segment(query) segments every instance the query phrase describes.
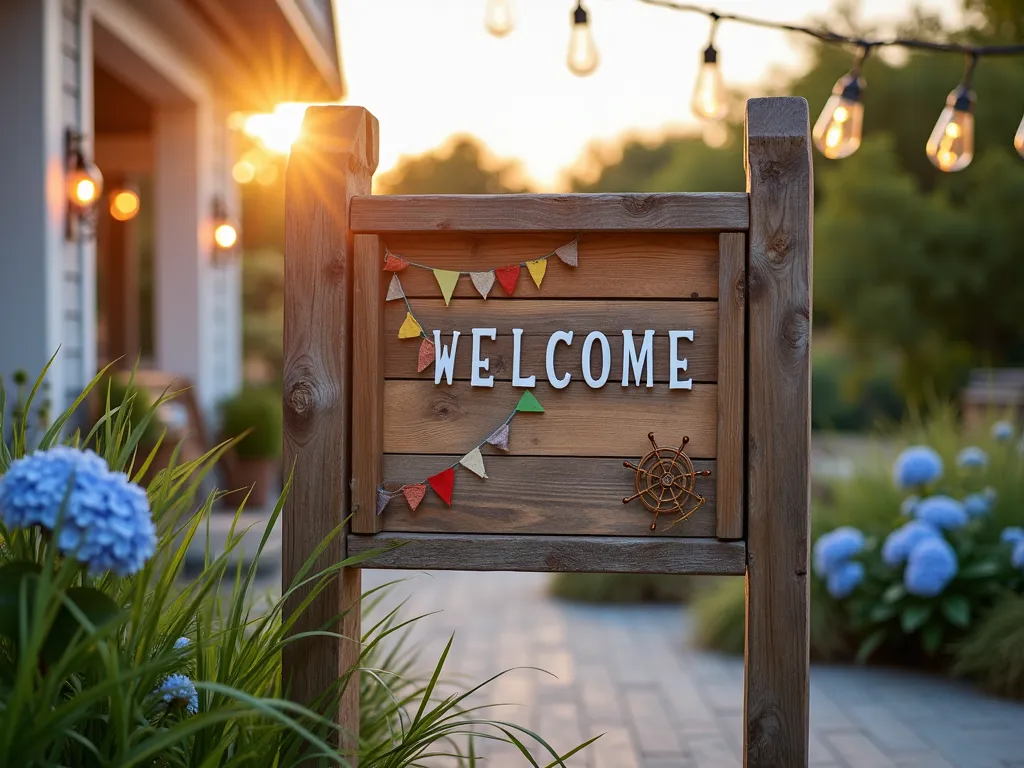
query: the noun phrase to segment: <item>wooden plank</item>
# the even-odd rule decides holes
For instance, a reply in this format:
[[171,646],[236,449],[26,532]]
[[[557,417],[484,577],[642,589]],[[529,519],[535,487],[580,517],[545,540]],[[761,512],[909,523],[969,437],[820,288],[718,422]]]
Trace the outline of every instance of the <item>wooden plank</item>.
[[350,221],[353,231],[379,233],[449,231],[482,232],[563,231],[575,234],[581,231],[704,231],[745,230],[750,220],[746,193],[669,193],[647,194],[626,193],[622,194],[543,194],[377,196],[353,199]]
[[808,765],[809,691],[809,647],[810,373],[813,182],[807,102],[801,98],[760,98],[747,101],[746,120],[747,185],[750,195],[749,287],[747,597],[744,762],[746,768]]
[[356,533],[374,533],[381,530],[381,519],[376,513],[376,496],[382,475],[381,470],[383,411],[384,346],[383,319],[384,293],[387,285],[379,265],[383,256],[383,245],[375,235],[356,235],[354,239],[353,304],[353,372],[352,443],[359,448],[352,455],[352,498],[353,508],[352,531]]
[[[610,384],[600,389],[590,389],[582,380],[558,391],[541,381],[531,390],[546,409],[545,413],[519,413],[511,423],[510,452],[515,455],[605,457],[636,460],[651,449],[646,435],[653,430],[660,444],[676,446],[685,434],[691,439],[686,452],[692,458],[710,459],[716,456],[717,425],[715,384],[695,385],[692,391],[670,390],[664,385],[648,389]],[[485,439],[512,412],[523,392],[509,387],[477,388],[463,382],[439,386],[427,381],[385,381],[384,453],[413,454],[464,454]]]
[[745,545],[742,541],[724,542],[716,539],[684,538],[551,536],[511,536],[468,534],[385,533],[372,536],[350,535],[347,540],[351,555],[381,552],[360,567],[390,569],[437,569],[475,571],[674,573],[682,574],[737,575],[744,573]]
[[[712,383],[718,380],[718,359],[717,336],[711,327],[712,317],[702,315],[694,337],[701,342],[679,341],[678,354],[687,358],[688,366],[686,375],[701,383]],[[434,381],[434,365],[421,372],[416,371],[419,339],[398,340],[386,335],[384,343],[384,376],[389,379],[420,379]],[[513,336],[500,334],[495,341],[484,340],[481,351],[489,358],[489,373],[495,376],[496,381],[511,381],[513,358]],[[547,336],[538,337],[524,332],[521,352],[520,375],[532,374],[544,379]],[[589,330],[580,328],[576,332],[583,331],[579,341],[574,337],[571,349],[560,349],[557,357],[560,369],[570,372],[573,381],[582,381],[582,359],[580,350]],[[665,334],[654,339],[655,381],[661,383],[669,382],[669,340]],[[460,337],[453,375],[455,380],[469,381],[471,377],[471,340],[467,330],[467,336]],[[623,340],[621,333],[608,336],[614,372],[617,363],[620,383]],[[593,374],[598,375],[600,363],[599,349],[595,349],[591,362]],[[446,330],[441,337],[450,345],[450,331]]]
[[[524,335],[545,337],[540,343],[546,345],[546,336],[557,330],[572,330],[583,335],[579,342],[574,339],[573,347],[580,346],[588,333],[595,330],[621,339],[623,329],[639,332],[652,328],[660,335],[667,335],[669,330],[694,330],[694,342],[681,342],[679,355],[688,355],[691,347],[710,344],[715,338],[718,330],[718,303],[714,301],[602,301],[525,299],[503,303],[478,300],[454,300],[446,307],[442,298],[411,301],[412,313],[431,338],[433,329],[441,330],[445,338],[455,329],[468,336],[473,328],[495,327],[499,335],[510,335],[513,328],[524,328]],[[391,301],[385,307],[385,333],[390,341],[396,339],[406,312],[405,302]],[[667,357],[661,360],[667,367]]]
[[746,327],[746,236],[741,233],[723,233],[720,237],[720,275],[718,383],[718,462],[719,499],[717,526],[717,537],[724,539],[737,539],[743,537],[745,483]]
[[[679,515],[660,515],[654,533],[648,530],[654,516],[637,500],[625,506],[621,499],[634,494],[634,473],[618,459],[548,458],[499,455],[496,449],[486,448],[484,459],[488,477],[485,481],[466,471],[457,470],[453,505],[449,508],[436,494],[428,493],[414,514],[400,496],[391,502],[382,515],[384,531],[469,533],[710,537],[715,535],[716,482],[714,461],[695,461],[696,471],[711,470],[712,476],[696,478],[694,490],[706,498],[706,502],[683,522],[670,527]],[[419,482],[459,460],[459,455],[440,456],[388,455],[384,462],[384,476],[388,487]]]
[[[284,463],[294,475],[283,513],[283,588],[289,588],[312,553],[329,539],[312,572],[336,565],[347,557],[345,530],[329,538],[348,515],[350,464],[351,297],[353,241],[347,226],[351,196],[368,193],[378,160],[378,121],[360,107],[310,107],[305,114],[302,136],[292,148],[286,178],[284,340]],[[283,647],[283,688],[293,700],[311,705],[335,685],[360,657],[360,571],[344,568],[295,619],[291,633],[327,630],[338,636],[309,636]],[[344,691],[335,717],[341,728],[341,751],[354,765],[359,723],[359,676]],[[287,602],[284,616],[291,616],[309,593],[309,587],[297,591]]]
[[[523,269],[512,301],[524,298],[667,298],[715,298],[718,294],[718,235],[710,233],[588,233],[581,236],[578,244],[579,266],[573,269],[551,256],[542,286],[538,288]],[[391,234],[385,239],[388,249],[412,262],[433,268],[467,272],[491,269],[546,256],[573,238],[563,233],[513,233],[495,236],[463,233],[413,234]],[[431,270],[411,267],[399,274],[405,293],[411,298],[437,298],[440,294]],[[463,276],[456,289],[454,297],[481,299],[468,276]],[[496,282],[487,300],[506,301],[510,299]]]

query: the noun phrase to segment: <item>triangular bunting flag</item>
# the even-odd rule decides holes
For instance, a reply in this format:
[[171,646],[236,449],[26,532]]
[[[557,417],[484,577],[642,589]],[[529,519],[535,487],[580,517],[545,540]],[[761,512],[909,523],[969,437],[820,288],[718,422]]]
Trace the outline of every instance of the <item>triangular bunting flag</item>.
[[447,307],[449,303],[460,276],[459,272],[438,269],[434,269],[433,273],[438,284],[441,290]]
[[485,271],[483,272],[471,272],[470,276],[474,286],[483,298],[486,299],[495,281],[495,274],[491,271]]
[[396,493],[379,487],[376,504],[376,514],[380,515],[384,509]]
[[534,395],[529,391],[525,391],[521,397],[516,407],[516,412],[536,412],[543,413],[544,409]]
[[505,451],[509,451],[509,439],[510,427],[507,422],[489,436],[486,440],[487,443],[501,450]]
[[386,297],[386,301],[390,301],[402,298],[404,298],[404,292],[397,274],[394,274],[389,285]]
[[417,372],[423,371],[435,362],[435,345],[431,340],[424,338],[419,348],[417,364]]
[[402,487],[402,492],[405,497],[411,511],[415,512],[425,495],[427,487],[423,484],[414,484],[412,485],[406,485]]
[[398,336],[400,339],[413,338],[422,335],[422,328],[411,313],[407,312],[405,320],[399,330]]
[[538,288],[540,287],[546,272],[547,260],[546,258],[526,262],[526,265],[533,280]]
[[449,468],[435,475],[429,477],[427,481],[433,489],[445,502],[450,508],[454,482],[454,468],[450,467]]
[[575,240],[555,250],[555,255],[563,262],[572,267],[578,267],[578,242]]
[[495,275],[507,295],[512,296],[518,279],[520,268],[519,264],[498,268],[494,270]]
[[487,478],[487,476],[482,455],[478,446],[463,457],[459,463],[481,478]]
[[398,272],[404,270],[409,264],[403,259],[388,252],[385,254],[384,267],[384,271]]

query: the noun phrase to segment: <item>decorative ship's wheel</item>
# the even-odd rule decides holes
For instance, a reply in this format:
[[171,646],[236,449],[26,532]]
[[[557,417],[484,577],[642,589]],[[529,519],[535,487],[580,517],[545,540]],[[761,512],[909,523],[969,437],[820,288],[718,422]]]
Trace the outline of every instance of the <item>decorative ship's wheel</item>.
[[663,513],[681,515],[669,527],[684,521],[707,500],[693,490],[696,476],[710,476],[710,470],[695,471],[691,460],[683,451],[690,439],[685,435],[678,449],[658,447],[653,432],[647,435],[654,449],[647,454],[636,464],[626,461],[623,466],[635,470],[635,493],[631,496],[623,498],[624,505],[639,498],[646,508],[654,513],[654,519],[649,530],[655,530],[658,515]]

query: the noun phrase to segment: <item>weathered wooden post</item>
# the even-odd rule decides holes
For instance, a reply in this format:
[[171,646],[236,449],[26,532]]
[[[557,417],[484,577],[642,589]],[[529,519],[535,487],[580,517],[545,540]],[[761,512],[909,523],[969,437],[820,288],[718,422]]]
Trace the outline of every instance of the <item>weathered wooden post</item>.
[[[284,463],[295,474],[283,513],[283,585],[287,589],[309,556],[350,514],[351,421],[353,328],[352,323],[354,242],[349,226],[349,202],[354,195],[369,195],[372,175],[378,163],[378,122],[366,109],[355,107],[310,108],[306,112],[302,137],[291,150],[286,179],[286,217],[284,339]],[[346,638],[308,637],[286,647],[283,659],[283,682],[291,699],[309,704],[325,693],[360,656],[360,571],[346,568],[297,620],[293,633],[327,629]],[[341,748],[354,752],[359,725],[359,680],[349,683],[337,714],[339,723],[350,738]],[[333,538],[315,564],[314,573],[347,557],[347,529]],[[288,613],[292,612],[309,590],[305,590],[290,601]]]
[[[746,768],[800,768],[808,759],[808,608],[810,313],[812,184],[807,105],[802,99],[770,98],[747,102],[747,193],[372,196],[369,181],[377,162],[377,121],[362,108],[311,108],[288,168],[285,318],[285,458],[295,477],[283,520],[285,585],[343,519],[352,523],[319,557],[319,568],[359,553],[374,568],[720,574],[746,575],[748,588],[744,755]],[[288,647],[284,660],[285,683],[292,699],[312,703],[359,659],[359,571],[346,569],[302,616],[294,631],[328,629],[346,638],[309,637]],[[352,681],[337,716],[349,737],[358,731],[358,683]]]
[[807,766],[809,711],[809,576],[811,293],[813,184],[807,103],[803,98],[760,98],[747,102],[745,162],[750,203],[748,300],[749,316],[747,523],[747,613],[744,758],[746,768]]

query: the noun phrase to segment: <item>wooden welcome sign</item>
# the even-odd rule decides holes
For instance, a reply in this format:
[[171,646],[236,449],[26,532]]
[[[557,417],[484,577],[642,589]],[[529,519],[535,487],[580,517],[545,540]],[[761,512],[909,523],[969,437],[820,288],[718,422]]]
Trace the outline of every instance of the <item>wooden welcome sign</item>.
[[[377,164],[377,121],[361,107],[310,108],[288,168],[285,335],[285,452],[295,475],[284,515],[285,585],[335,528],[348,519],[345,535],[331,540],[319,561],[323,567],[353,555],[375,553],[362,568],[745,574],[748,582],[745,765],[789,768],[807,764],[810,293],[812,188],[807,105],[801,98],[769,98],[748,101],[746,123],[747,193],[458,196],[372,196],[369,182]],[[312,636],[286,649],[285,679],[296,699],[311,702],[359,657],[358,643]],[[349,610],[360,598],[359,570],[347,569],[317,600],[295,631],[326,629],[359,638],[359,610]],[[351,685],[338,717],[349,732],[358,731],[358,685]]]

